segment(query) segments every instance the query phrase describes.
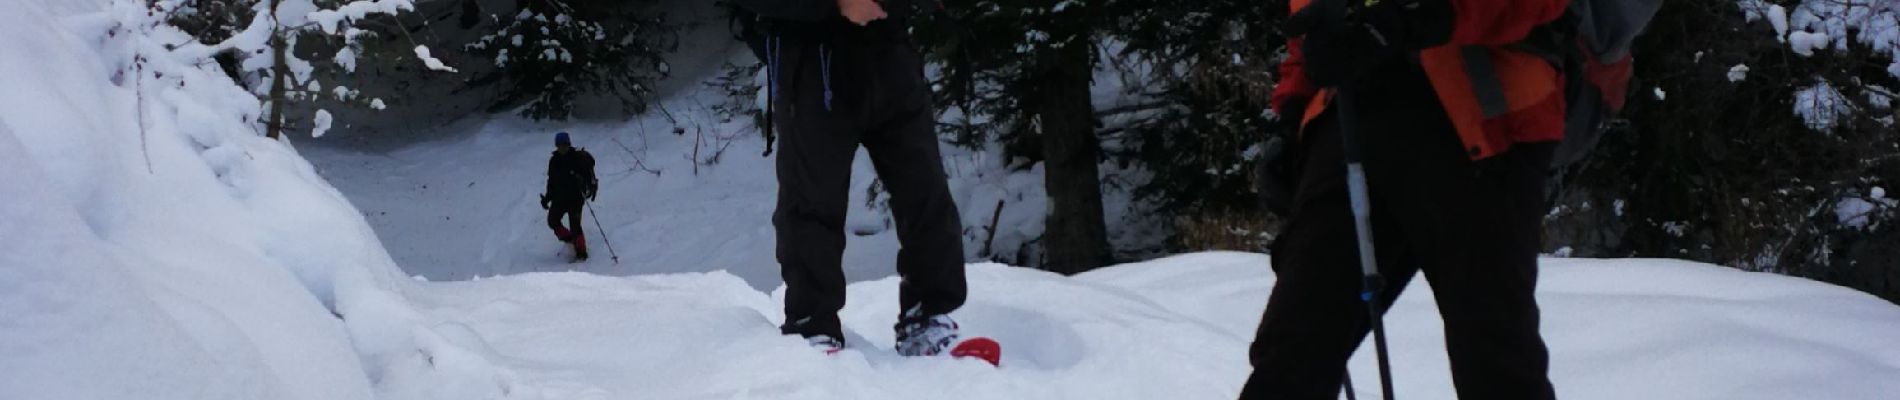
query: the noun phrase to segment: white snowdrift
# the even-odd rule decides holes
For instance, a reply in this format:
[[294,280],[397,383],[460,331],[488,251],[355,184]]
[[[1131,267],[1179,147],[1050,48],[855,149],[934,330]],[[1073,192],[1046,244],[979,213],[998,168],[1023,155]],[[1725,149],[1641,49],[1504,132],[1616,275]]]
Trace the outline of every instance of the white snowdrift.
[[166,44],[185,43],[183,33],[152,25],[139,2],[9,1],[0,22],[0,156],[0,298],[0,399],[365,399],[374,393],[343,324],[324,305],[332,299],[338,269],[356,269],[354,286],[370,286],[373,269],[395,277],[395,268],[353,208],[286,144],[261,138],[249,123],[260,109],[256,98],[231,84],[215,67],[164,49]]
[[[411,294],[428,322],[465,353],[430,367],[417,363],[394,375],[428,375],[465,384],[448,386],[384,382],[388,398],[464,398],[478,388],[485,397],[515,399],[726,398],[857,399],[911,398],[928,399],[1218,399],[1234,397],[1248,370],[1244,353],[1273,280],[1264,255],[1210,252],[1114,267],[1070,277],[986,263],[970,266],[971,301],[956,315],[966,334],[996,337],[1006,347],[1001,369],[975,361],[901,358],[890,350],[896,307],[896,277],[853,284],[844,318],[850,349],[828,357],[776,332],[778,301],[724,272],[610,278],[580,273],[534,273],[464,282],[430,284]],[[1563,399],[1883,399],[1900,390],[1900,351],[1889,344],[1900,328],[1900,308],[1851,290],[1794,278],[1667,260],[1594,261],[1546,259],[1541,297],[1554,362],[1552,376]],[[1416,282],[1389,318],[1398,390],[1409,399],[1455,399],[1429,286]],[[1376,371],[1366,356],[1354,361],[1353,372],[1369,383]],[[456,379],[453,371],[472,371],[502,380]],[[1360,394],[1376,398],[1369,385]]]

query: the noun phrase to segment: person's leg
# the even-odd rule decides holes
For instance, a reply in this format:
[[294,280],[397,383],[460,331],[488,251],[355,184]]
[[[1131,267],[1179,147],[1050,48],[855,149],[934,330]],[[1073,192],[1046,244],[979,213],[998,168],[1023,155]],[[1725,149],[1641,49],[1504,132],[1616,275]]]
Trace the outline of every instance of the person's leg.
[[1535,296],[1544,202],[1542,196],[1544,177],[1553,147],[1549,144],[1519,145],[1501,155],[1475,163],[1463,160],[1445,168],[1421,166],[1421,170],[1446,172],[1436,200],[1418,199],[1433,205],[1434,213],[1418,222],[1428,231],[1420,235],[1439,238],[1427,248],[1420,248],[1425,275],[1431,282],[1444,324],[1447,349],[1460,399],[1553,399],[1555,394],[1548,377],[1549,355],[1539,331],[1540,313]]
[[1370,130],[1367,134],[1369,173],[1391,171],[1392,179],[1371,178],[1376,201],[1384,200],[1431,286],[1443,320],[1453,377],[1461,399],[1550,399],[1555,396],[1547,375],[1548,353],[1539,333],[1539,313],[1534,296],[1544,206],[1543,184],[1553,144],[1518,144],[1504,154],[1475,162],[1470,160],[1454,129],[1421,78],[1387,88],[1378,100],[1395,104],[1427,103],[1431,106],[1399,107],[1377,123],[1401,129]]
[[571,240],[576,250],[576,254],[578,258],[584,259],[588,257],[585,235],[585,230],[582,224],[582,216],[584,212],[585,203],[574,203],[568,207],[568,224],[572,233]]
[[[1312,125],[1303,141],[1302,168],[1288,222],[1272,247],[1272,260],[1276,281],[1250,350],[1250,360],[1254,369],[1243,389],[1240,399],[1337,399],[1347,360],[1371,328],[1366,304],[1361,299],[1363,277],[1358,254],[1358,241],[1349,203],[1341,141],[1335,119],[1330,113]],[[1387,306],[1400,294],[1415,272],[1394,229],[1377,206],[1374,217],[1377,255],[1388,283],[1379,300]]]
[[547,212],[546,222],[548,227],[552,230],[557,239],[563,242],[569,242],[571,234],[561,223],[562,216],[565,211],[557,205],[551,205]]
[[776,102],[779,137],[776,163],[779,188],[777,204],[773,217],[777,243],[776,256],[786,285],[784,333],[804,336],[827,335],[842,342],[843,336],[837,313],[846,302],[846,283],[840,262],[845,245],[844,226],[849,196],[851,168],[858,145],[857,127],[843,114],[826,111],[816,66],[796,61],[815,55],[815,48],[797,46],[787,43],[784,48],[778,96]]
[[887,56],[900,61],[883,75],[885,87],[872,88],[889,118],[866,133],[864,143],[884,188],[891,194],[890,202],[900,246],[896,267],[900,278],[900,314],[915,308],[919,317],[946,314],[960,307],[967,297],[961,217],[948,186],[935,128],[935,114],[931,107],[927,83],[920,78],[909,79],[922,64],[908,64],[912,56],[899,53],[910,49],[894,47]]

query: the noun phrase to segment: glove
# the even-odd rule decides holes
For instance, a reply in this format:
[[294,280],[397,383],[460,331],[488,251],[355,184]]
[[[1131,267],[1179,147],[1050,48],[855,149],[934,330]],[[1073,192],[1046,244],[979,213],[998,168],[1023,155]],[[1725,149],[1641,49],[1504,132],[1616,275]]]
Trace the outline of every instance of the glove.
[[1263,208],[1280,216],[1289,216],[1294,190],[1297,186],[1299,167],[1298,142],[1300,123],[1304,115],[1305,102],[1297,100],[1287,104],[1286,114],[1278,115],[1277,130],[1269,132],[1266,139],[1261,145],[1262,152],[1256,166],[1255,175],[1256,189]]
[[545,210],[550,209],[550,201],[545,193],[540,194],[540,206]]
[[587,189],[586,196],[590,201],[596,199],[598,192],[598,186],[597,182],[590,182],[589,186]]
[[1291,16],[1283,30],[1290,36],[1304,35],[1301,50],[1305,60],[1304,72],[1314,84],[1324,87],[1335,87],[1357,81],[1384,63],[1405,54],[1448,42],[1454,18],[1449,1],[1443,0],[1388,0],[1349,14],[1344,2],[1357,0],[1318,0]]

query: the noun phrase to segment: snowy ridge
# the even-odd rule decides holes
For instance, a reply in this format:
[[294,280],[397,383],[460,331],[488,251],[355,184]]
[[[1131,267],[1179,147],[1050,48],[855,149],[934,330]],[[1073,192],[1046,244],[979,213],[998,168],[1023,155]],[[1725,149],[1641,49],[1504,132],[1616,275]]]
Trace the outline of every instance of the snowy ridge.
[[[463,354],[395,372],[391,376],[432,375],[444,386],[384,381],[386,398],[614,399],[619,398],[712,399],[746,398],[855,399],[1233,398],[1247,373],[1245,352],[1272,281],[1265,255],[1206,252],[1108,268],[1071,277],[993,264],[970,265],[971,301],[956,315],[966,334],[993,336],[1006,346],[1001,369],[975,361],[902,358],[891,350],[897,278],[853,283],[843,318],[850,348],[830,357],[808,348],[801,340],[777,334],[779,292],[768,296],[725,272],[654,275],[614,278],[571,272],[525,274],[461,282],[432,283],[409,293],[423,320]],[[1888,345],[1893,332],[1900,332],[1900,309],[1866,294],[1801,279],[1670,260],[1548,260],[1542,277],[1545,334],[1553,353],[1552,375],[1562,399],[1883,399],[1900,388],[1900,350]],[[1415,281],[1389,317],[1398,390],[1413,399],[1454,399],[1430,285]],[[1354,375],[1370,380],[1377,368],[1364,354],[1351,363]],[[1361,396],[1376,397],[1376,387],[1361,387]]]
[[5,209],[0,221],[0,353],[0,399],[311,399],[364,398],[372,394],[347,334],[324,305],[332,294],[332,270],[345,266],[394,268],[345,200],[287,146],[258,137],[247,123],[258,111],[258,102],[215,70],[164,51],[163,43],[179,43],[183,33],[153,27],[137,3],[13,1],[0,19],[0,86],[9,89],[0,98],[0,182],[4,182]]

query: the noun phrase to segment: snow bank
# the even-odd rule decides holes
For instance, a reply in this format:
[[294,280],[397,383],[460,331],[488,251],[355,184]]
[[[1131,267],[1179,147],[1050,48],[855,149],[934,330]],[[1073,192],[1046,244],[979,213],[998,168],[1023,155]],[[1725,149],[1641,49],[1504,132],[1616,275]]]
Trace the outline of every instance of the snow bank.
[[[970,303],[954,314],[966,335],[990,335],[1005,346],[1000,369],[976,361],[899,357],[891,349],[896,309],[896,277],[851,284],[849,304],[841,314],[849,348],[829,357],[776,332],[782,288],[768,296],[724,271],[612,278],[572,272],[542,273],[426,285],[410,293],[423,325],[435,327],[437,344],[453,352],[394,364],[379,388],[385,398],[614,399],[618,398],[927,399],[1222,399],[1235,397],[1248,372],[1245,352],[1273,281],[1265,255],[1208,252],[1112,267],[1070,277],[994,264],[970,265]],[[1540,297],[1553,359],[1552,377],[1561,398],[1774,399],[1816,398],[1879,399],[1900,390],[1900,350],[1889,345],[1892,332],[1900,332],[1900,308],[1863,293],[1796,278],[1669,260],[1551,260],[1545,260]],[[1398,390],[1409,399],[1454,399],[1440,325],[1428,283],[1416,280],[1388,318]],[[1354,375],[1370,382],[1377,370],[1368,356],[1351,362]],[[1364,385],[1360,395],[1372,398],[1378,388]]]
[[[851,304],[842,314],[851,348],[830,357],[808,347],[802,339],[778,334],[779,299],[756,290],[737,277],[722,272],[609,278],[577,273],[532,273],[493,279],[432,284],[412,294],[429,325],[459,332],[446,340],[478,357],[403,365],[390,376],[435,376],[434,381],[383,383],[381,393],[388,398],[448,398],[563,399],[663,398],[672,399],[781,398],[787,399],[1226,398],[1234,395],[1245,373],[1245,354],[1231,351],[1247,339],[1222,333],[1195,319],[1173,313],[1133,292],[1028,269],[982,264],[971,266],[973,301],[956,315],[966,332],[992,336],[1009,345],[999,370],[979,361],[899,357],[890,347],[896,310],[895,277],[850,286]],[[453,371],[503,371],[496,380],[456,380]]]
[[173,51],[166,46],[189,42],[185,34],[152,21],[140,2],[12,1],[0,21],[0,88],[0,198],[0,340],[0,399],[367,399],[373,392],[345,326],[327,306],[343,288],[381,288],[398,273],[356,211],[286,143],[263,139],[254,129],[259,100],[231,82],[190,43]]

